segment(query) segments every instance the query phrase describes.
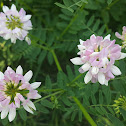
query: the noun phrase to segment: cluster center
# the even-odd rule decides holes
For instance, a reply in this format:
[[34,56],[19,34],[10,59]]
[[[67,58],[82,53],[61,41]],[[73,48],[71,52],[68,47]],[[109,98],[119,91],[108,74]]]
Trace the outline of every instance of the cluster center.
[[7,21],[6,24],[8,28],[9,29],[13,30],[14,29],[17,27],[18,28],[22,28],[23,23],[22,25],[20,18],[19,20],[19,17],[16,17],[11,15],[10,17],[7,17]]

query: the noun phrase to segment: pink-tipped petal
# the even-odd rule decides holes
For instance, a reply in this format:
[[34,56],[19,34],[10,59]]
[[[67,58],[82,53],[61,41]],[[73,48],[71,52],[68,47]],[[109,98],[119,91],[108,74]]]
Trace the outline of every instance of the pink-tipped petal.
[[121,39],[121,35],[117,32],[115,34],[116,37]]

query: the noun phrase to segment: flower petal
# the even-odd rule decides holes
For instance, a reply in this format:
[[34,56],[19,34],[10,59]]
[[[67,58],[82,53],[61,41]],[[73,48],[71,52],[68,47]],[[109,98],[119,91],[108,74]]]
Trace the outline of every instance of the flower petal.
[[7,33],[4,37],[5,40],[7,40],[11,38],[12,34],[11,33]]
[[11,37],[11,41],[12,43],[16,43],[16,38],[13,34]]
[[0,80],[4,79],[4,75],[1,71],[0,74]]
[[24,22],[29,20],[31,17],[31,15],[27,15],[25,16],[24,16],[23,20]]
[[121,55],[119,59],[117,60],[124,59],[126,57],[126,53],[121,53]]
[[87,73],[84,78],[84,82],[87,84],[92,78],[92,74],[91,76],[90,72],[87,72]]
[[7,6],[3,6],[3,12],[5,13],[10,10],[9,9]]
[[108,80],[105,80],[105,85],[108,86]]
[[90,64],[89,63],[85,63],[81,68],[85,71],[88,71],[90,68]]
[[95,38],[96,38],[95,34],[92,34],[90,37],[90,39]]
[[3,108],[3,109],[1,113],[1,119],[4,119],[7,115],[9,111],[9,109],[10,108],[7,107]]
[[82,45],[78,45],[78,49],[81,50],[85,49],[85,46]]
[[17,96],[19,100],[23,102],[25,100],[23,96],[19,93],[17,93],[16,96]]
[[38,88],[41,84],[41,82],[35,82],[31,84],[31,87],[34,89]]
[[121,75],[121,71],[120,70],[117,66],[113,65],[112,64],[111,71],[114,75]]
[[17,96],[14,98],[14,99],[16,107],[20,108],[20,101]]
[[16,8],[17,7],[13,4],[12,3],[11,10],[13,11],[17,11]]
[[24,109],[30,113],[33,114],[33,112],[27,105],[23,105]]
[[25,40],[28,44],[29,46],[31,43],[31,41],[29,37],[25,37]]
[[99,72],[98,75],[98,80],[100,84],[105,84],[105,75],[103,73]]
[[71,61],[71,62],[76,65],[82,65],[83,63],[80,57],[76,57],[69,60]]
[[84,45],[82,44],[86,41],[84,41],[80,39],[81,40],[79,40],[81,45]]
[[101,52],[94,52],[89,56],[96,56]]
[[91,73],[94,75],[95,75],[99,72],[99,68],[97,67],[92,67]]
[[12,70],[12,68],[8,66],[7,69],[8,70]]
[[27,72],[24,76],[25,81],[29,81],[32,77],[33,74],[31,70]]
[[29,107],[34,109],[35,111],[36,109],[36,108],[32,101],[29,101],[27,104]]
[[110,36],[112,35],[108,34],[105,38],[104,36],[104,41],[106,39],[110,40]]
[[121,35],[117,32],[115,34],[116,37],[121,39]]
[[42,96],[37,93],[33,99],[37,99],[42,98],[40,97]]
[[10,122],[13,121],[16,115],[16,109],[14,108],[10,108],[8,118]]
[[18,74],[22,74],[21,75],[23,74],[23,70],[21,66],[19,65],[16,70],[17,75]]

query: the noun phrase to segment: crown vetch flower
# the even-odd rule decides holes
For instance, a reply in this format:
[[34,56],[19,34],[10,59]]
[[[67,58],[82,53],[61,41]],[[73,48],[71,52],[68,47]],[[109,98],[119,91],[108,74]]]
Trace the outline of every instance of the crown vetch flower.
[[26,15],[26,13],[22,7],[19,12],[17,10],[15,5],[13,3],[10,10],[7,6],[3,6],[3,12],[0,13],[0,36],[4,38],[6,40],[11,39],[12,44],[13,43],[17,43],[16,42],[17,39],[21,40],[21,41],[25,39],[29,45],[30,43],[31,45],[31,42],[27,35],[28,34],[28,30],[31,30],[32,28],[32,24],[30,20],[31,16],[32,15]]
[[122,30],[123,28],[122,35],[121,35],[117,32],[115,33],[116,37],[122,40],[123,40],[122,45],[123,48],[126,48],[126,26],[123,26]]
[[114,78],[114,75],[120,75],[121,73],[121,72],[118,67],[114,65],[115,60],[117,60],[122,59],[126,57],[126,55],[125,53],[121,53],[121,46],[120,46],[117,44],[115,44],[115,40],[111,41],[110,40],[110,35],[108,35],[103,39],[104,38],[100,36],[96,36],[93,34],[90,38],[85,41],[84,41],[80,39],[80,45],[78,45],[78,49],[80,50],[77,54],[81,56],[79,57],[78,57],[70,59],[71,62],[76,65],[83,65],[79,68],[79,72],[81,73],[85,73],[84,72],[88,71],[85,76],[84,81],[86,84],[90,81],[92,81],[92,83],[96,83],[97,81],[101,84],[104,85],[108,85],[108,82],[109,80]]
[[36,108],[31,99],[36,99],[41,98],[41,95],[39,95],[37,90],[34,89],[38,88],[41,84],[41,82],[35,82],[31,84],[29,82],[33,74],[31,70],[29,71],[23,76],[23,70],[21,66],[18,66],[16,70],[16,72],[9,67],[7,69],[4,74],[1,71],[0,74],[0,103],[1,119],[4,119],[8,114],[8,118],[10,122],[13,121],[16,115],[16,108],[20,108],[20,106],[23,106],[25,110],[31,113],[33,113],[33,110],[36,110]]

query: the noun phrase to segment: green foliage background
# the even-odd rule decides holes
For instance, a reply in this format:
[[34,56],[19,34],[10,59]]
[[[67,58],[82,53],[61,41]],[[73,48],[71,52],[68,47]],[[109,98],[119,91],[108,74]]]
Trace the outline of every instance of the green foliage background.
[[79,43],[79,39],[85,40],[89,38],[91,34],[106,36],[107,34],[111,34],[111,39],[117,39],[116,43],[121,45],[121,41],[116,38],[114,34],[117,31],[122,32],[122,26],[126,25],[126,0],[12,0],[11,2],[8,0],[1,0],[0,2],[1,6],[0,11],[2,11],[2,5],[6,5],[10,7],[13,2],[17,7],[17,9],[24,8],[28,14],[32,14],[32,19],[33,29],[30,33],[30,37],[33,43],[29,46],[26,42],[17,41],[17,44],[11,44],[10,40],[6,41],[0,38],[0,71],[4,71],[7,66],[11,66],[14,70],[20,64],[23,68],[25,73],[30,69],[35,73],[31,81],[32,82],[36,81],[40,81],[43,83],[39,89],[40,94],[43,95],[41,99],[34,101],[37,110],[33,115],[26,113],[24,109],[18,109],[16,119],[11,123],[9,123],[7,118],[3,120],[0,120],[1,124],[0,125],[15,126],[88,126],[90,125],[84,117],[82,112],[76,103],[73,98],[74,97],[78,98],[81,103],[86,109],[98,126],[126,126],[126,111],[120,106],[120,113],[116,113],[113,106],[114,100],[119,98],[121,96],[126,96],[126,65],[125,60],[117,61],[116,64],[122,71],[122,75],[117,77],[113,80],[109,81],[109,86],[103,86],[98,83],[94,84],[90,83],[86,85],[83,81],[85,74],[80,74],[78,71],[79,66],[75,66],[70,62],[70,58],[76,57],[78,51],[77,46]]

